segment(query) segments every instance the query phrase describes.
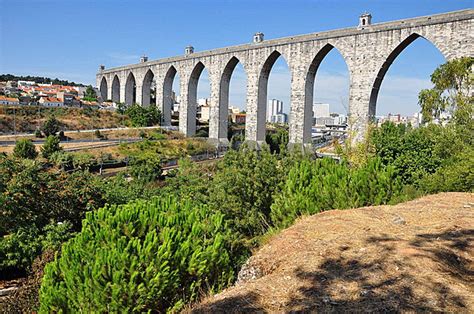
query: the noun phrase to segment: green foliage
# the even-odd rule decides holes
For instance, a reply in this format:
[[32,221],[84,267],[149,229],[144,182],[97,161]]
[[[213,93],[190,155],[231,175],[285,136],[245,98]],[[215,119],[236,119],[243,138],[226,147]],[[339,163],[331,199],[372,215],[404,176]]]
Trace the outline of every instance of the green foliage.
[[145,107],[138,104],[134,104],[127,107],[124,111],[125,114],[129,116],[133,127],[143,127],[156,125],[160,123],[161,119],[161,114],[159,110],[158,110],[156,106],[151,106]]
[[46,135],[44,136],[56,135],[56,134],[59,130],[60,125],[58,120],[53,116],[49,117],[51,118],[48,118],[41,128],[41,131]]
[[395,169],[396,173],[401,179],[404,184],[414,184],[425,175],[432,173],[441,165],[442,159],[438,154],[437,134],[443,132],[443,127],[436,125],[431,125],[414,129],[402,125],[396,125],[391,122],[386,122],[379,128],[373,130],[370,140],[375,149],[375,153],[381,160],[384,165],[392,165]]
[[95,158],[92,154],[83,152],[85,153],[76,153],[72,154],[72,159],[73,167],[77,169],[87,170],[91,166],[96,163],[96,159]]
[[157,155],[147,154],[135,156],[131,158],[129,166],[129,171],[134,179],[139,180],[146,182],[154,181],[158,179],[161,175],[161,159]]
[[279,153],[285,151],[288,145],[289,139],[289,135],[287,127],[283,127],[279,126],[280,127],[276,127],[275,131],[268,131],[266,135],[266,142],[269,146],[272,153],[273,152]]
[[16,142],[13,152],[13,155],[18,158],[34,159],[36,158],[38,154],[34,145],[31,140],[27,139],[21,139]]
[[41,243],[38,237],[38,229],[35,227],[28,227],[30,228],[21,227],[14,233],[0,237],[0,272],[4,272],[8,270],[13,271],[29,269],[34,258],[41,253]]
[[451,60],[437,68],[431,76],[431,80],[434,85],[432,89],[420,91],[419,102],[422,108],[423,117],[427,122],[439,117],[440,113],[444,111],[449,111],[454,112],[454,117],[457,124],[464,124],[472,120],[473,106],[473,97],[471,92],[474,80],[472,69],[474,62],[474,57],[465,57],[457,59]]
[[53,135],[49,135],[45,140],[45,141],[41,149],[42,156],[47,159],[49,159],[49,158],[53,153],[61,151],[62,149],[60,146],[60,141],[59,137]]
[[395,176],[393,168],[383,166],[379,159],[370,160],[367,164],[359,168],[351,169],[347,163],[340,163],[328,158],[313,160],[305,159],[292,167],[281,193],[276,196],[275,201],[271,207],[271,217],[273,224],[277,227],[287,227],[292,224],[296,217],[303,215],[309,215],[331,209],[341,209],[388,203],[392,197],[398,195],[401,187]]
[[229,151],[225,156],[223,162],[219,164],[217,172],[212,183],[209,188],[209,195],[211,207],[221,211],[230,219],[229,226],[235,231],[247,237],[251,237],[262,234],[268,229],[270,221],[269,218],[273,196],[277,193],[279,185],[283,182],[286,176],[286,171],[283,161],[279,160],[278,156],[270,153],[268,147],[263,147],[261,151],[257,151],[244,147],[238,151]]
[[88,87],[87,85],[86,91],[85,91],[83,99],[86,101],[97,101],[97,96],[96,92],[93,87],[89,85]]
[[137,201],[124,205],[111,205],[87,214],[81,233],[64,245],[61,256],[46,267],[40,294],[41,304],[40,313],[59,312],[122,312],[133,313],[153,311],[179,310],[185,303],[197,298],[201,289],[205,288],[218,289],[229,283],[233,276],[227,240],[232,237],[225,224],[223,215],[211,212],[206,206],[195,206],[189,201],[181,202],[174,197],[160,199],[156,198],[149,201]]
[[41,130],[37,129],[36,129],[34,133],[35,137],[38,138],[42,138],[43,136],[41,132]]
[[73,161],[74,159],[73,154],[67,152],[61,151],[56,151],[50,155],[49,160],[51,162],[57,167],[62,169],[65,170],[69,169],[73,167]]
[[426,193],[433,193],[454,191],[473,192],[474,190],[474,148],[471,146],[467,146],[464,150],[448,159],[444,161],[442,166],[436,170],[436,172],[422,179],[419,184],[422,191]]
[[[86,172],[77,171],[71,174],[44,171],[42,165],[38,162],[25,159],[16,159],[4,156],[0,158],[0,208],[0,238],[3,242],[1,255],[9,257],[5,261],[9,267],[13,267],[18,270],[25,270],[27,265],[41,251],[36,248],[42,247],[43,243],[37,244],[33,240],[40,238],[52,230],[44,229],[48,224],[69,221],[72,226],[72,231],[79,230],[81,221],[84,217],[85,211],[104,206],[103,192],[100,179]],[[20,241],[24,241],[23,245],[16,245]],[[2,265],[0,268],[0,272],[5,270]],[[31,235],[28,239],[24,234]],[[61,233],[58,228],[55,233]],[[55,235],[52,239],[60,237]]]

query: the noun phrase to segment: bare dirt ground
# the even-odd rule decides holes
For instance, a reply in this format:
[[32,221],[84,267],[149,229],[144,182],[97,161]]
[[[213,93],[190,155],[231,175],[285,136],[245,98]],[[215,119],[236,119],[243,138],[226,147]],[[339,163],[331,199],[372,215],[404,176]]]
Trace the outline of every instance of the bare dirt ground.
[[431,312],[474,313],[474,193],[441,193],[393,206],[382,206],[345,210],[333,210],[302,219],[273,238],[251,258],[249,265],[261,273],[262,277],[232,287],[217,295],[208,297],[188,311],[198,313],[205,312],[230,313],[253,312]]

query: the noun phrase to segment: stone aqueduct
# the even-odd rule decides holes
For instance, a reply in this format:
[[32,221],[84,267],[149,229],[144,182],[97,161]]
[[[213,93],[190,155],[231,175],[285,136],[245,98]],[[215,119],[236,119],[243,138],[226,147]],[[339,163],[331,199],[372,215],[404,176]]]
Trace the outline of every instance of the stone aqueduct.
[[185,55],[151,61],[142,60],[142,63],[107,69],[101,66],[96,78],[97,85],[103,98],[130,104],[134,102],[144,105],[150,105],[150,87],[153,79],[156,83],[156,105],[163,111],[163,125],[171,125],[172,83],[177,72],[180,78],[179,130],[187,136],[192,136],[196,130],[197,84],[204,67],[208,70],[210,85],[210,105],[209,138],[220,143],[227,143],[229,84],[234,69],[240,61],[247,75],[246,107],[247,113],[245,131],[247,141],[262,143],[265,139],[265,125],[268,79],[272,66],[280,55],[286,60],[291,74],[290,112],[289,127],[290,144],[311,144],[311,128],[313,89],[316,73],[321,62],[331,49],[336,48],[344,58],[350,74],[349,121],[355,140],[363,138],[369,120],[374,115],[379,89],[385,74],[396,57],[417,38],[423,37],[437,47],[447,60],[464,56],[474,56],[474,10],[469,9],[447,13],[374,24],[370,24],[370,15],[361,15],[358,27],[335,30],[263,41],[262,34],[257,32],[253,43],[194,53],[188,46]]

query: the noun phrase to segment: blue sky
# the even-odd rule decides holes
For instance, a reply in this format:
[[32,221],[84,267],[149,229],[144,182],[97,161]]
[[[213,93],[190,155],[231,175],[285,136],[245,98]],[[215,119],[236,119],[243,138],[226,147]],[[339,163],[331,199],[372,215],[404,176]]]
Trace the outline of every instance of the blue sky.
[[[469,8],[474,4],[474,0],[375,0],[371,1],[259,0],[177,1],[103,0],[0,0],[0,73],[56,77],[95,85],[95,74],[100,63],[110,67],[137,62],[141,54],[145,54],[154,59],[183,54],[184,46],[191,44],[199,51],[249,42],[256,31],[264,32],[266,39],[333,29],[356,26],[361,12],[368,11],[373,15],[373,23]],[[419,38],[397,58],[387,74],[380,91],[377,114],[396,113],[411,114],[417,110],[417,94],[419,90],[430,86],[429,75],[444,59],[434,46]],[[344,60],[334,49],[323,62],[318,73],[315,89],[315,101],[329,102],[333,111],[344,112],[348,101],[348,75]],[[280,57],[271,73],[268,97],[282,99],[288,109],[290,77],[285,63]],[[230,103],[241,106],[245,104],[245,74],[241,68],[234,75],[231,82]],[[199,83],[199,97],[206,97],[209,93],[207,78],[204,74]]]

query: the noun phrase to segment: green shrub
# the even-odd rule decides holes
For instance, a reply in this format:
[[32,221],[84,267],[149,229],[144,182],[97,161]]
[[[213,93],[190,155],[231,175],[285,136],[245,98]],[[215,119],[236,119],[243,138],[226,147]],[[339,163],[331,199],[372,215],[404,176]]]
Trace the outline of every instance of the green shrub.
[[70,153],[62,151],[57,151],[53,153],[52,153],[49,159],[55,166],[61,168],[65,170],[73,167],[73,155]]
[[29,227],[21,227],[14,233],[0,237],[0,272],[4,272],[8,270],[16,272],[29,269],[33,260],[41,253],[41,241],[38,237],[39,231],[34,225]]
[[163,312],[170,309],[177,310],[187,302],[195,300],[203,289],[218,289],[228,284],[233,276],[227,241],[230,236],[222,214],[212,213],[204,206],[193,206],[191,202],[180,202],[172,197],[161,199],[155,198],[150,201],[135,201],[128,204],[107,206],[94,212],[87,213],[81,232],[63,246],[61,256],[46,267],[40,293],[41,313],[58,312],[121,312],[134,313],[152,311]]
[[44,136],[56,135],[56,134],[59,130],[60,124],[58,120],[53,116],[52,116],[45,122],[41,128],[42,132],[46,135]]
[[398,195],[401,188],[400,183],[396,180],[393,168],[389,167],[384,167],[379,159],[371,159],[363,167],[352,169],[345,163],[340,163],[328,158],[314,160],[306,160],[294,165],[289,172],[288,177],[281,193],[277,195],[271,207],[271,215],[272,223],[277,227],[286,227],[292,224],[296,217],[303,215],[308,215],[335,208],[340,209],[383,204],[388,203],[394,195]]
[[45,142],[41,148],[41,152],[43,157],[49,159],[49,158],[53,153],[63,150],[60,146],[60,141],[59,137],[51,135],[50,135],[46,138]]
[[231,220],[230,225],[233,230],[246,237],[251,237],[262,235],[270,227],[270,207],[273,201],[273,197],[278,193],[280,184],[284,182],[287,169],[283,161],[276,155],[270,153],[269,148],[265,145],[260,152],[243,146],[239,151],[230,150],[225,156],[223,161],[219,164],[217,172],[209,188],[209,197],[212,208],[221,211]]
[[14,156],[19,158],[34,159],[36,158],[38,154],[34,145],[31,140],[27,139],[21,139],[16,142],[13,152]]
[[433,193],[454,191],[473,192],[474,190],[474,147],[466,147],[466,149],[460,153],[446,160],[443,165],[434,173],[423,178],[420,183],[421,190],[422,190],[426,193]]
[[156,180],[160,177],[162,172],[161,165],[161,159],[157,156],[153,154],[140,154],[142,155],[133,156],[130,161],[129,167],[129,171],[133,178],[145,182],[150,182]]

